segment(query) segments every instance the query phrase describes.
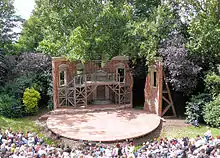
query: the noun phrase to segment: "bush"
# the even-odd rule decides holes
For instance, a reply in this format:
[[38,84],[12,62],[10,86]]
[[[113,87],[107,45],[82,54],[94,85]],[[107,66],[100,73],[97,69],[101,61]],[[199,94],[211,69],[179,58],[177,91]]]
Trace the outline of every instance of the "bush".
[[190,101],[186,103],[186,113],[185,113],[187,117],[186,118],[186,122],[188,123],[192,123],[196,120],[198,120],[198,122],[204,122],[204,117],[203,119],[204,113],[205,104],[206,104],[211,101],[212,96],[209,94],[203,93],[196,96],[193,96],[190,100]]
[[204,119],[207,124],[213,127],[220,127],[220,95],[218,95],[214,100],[210,102],[205,105],[204,115]]
[[3,95],[0,95],[0,114],[6,117],[13,118],[22,117],[24,113],[23,107],[20,105],[19,104],[17,100],[15,98],[5,94],[1,94]]
[[220,92],[220,65],[218,65],[217,64],[216,69],[214,72],[213,70],[208,72],[208,74],[206,76],[205,81],[206,85],[206,89],[210,92],[215,96],[219,94]]
[[23,102],[25,106],[25,111],[28,113],[33,114],[37,112],[38,110],[38,101],[39,101],[41,97],[40,98],[40,93],[32,87],[33,88],[26,88],[23,96]]
[[12,81],[7,83],[3,89],[2,91],[6,94],[10,94],[8,95],[13,96],[17,99],[20,100],[21,104],[22,102],[21,98],[23,97],[23,94],[25,90],[25,88],[29,87],[33,87],[35,85],[34,80],[36,75],[31,73],[29,74],[25,74],[17,78],[16,78]]
[[183,36],[178,34],[179,35],[172,35],[162,43],[159,50],[158,51],[159,55],[164,58],[163,59],[164,70],[166,74],[166,80],[170,83],[172,90],[179,92],[181,92],[186,95],[188,96],[193,93],[197,86],[198,82],[198,77],[200,73],[201,69],[190,57],[188,50],[184,47],[185,40]]

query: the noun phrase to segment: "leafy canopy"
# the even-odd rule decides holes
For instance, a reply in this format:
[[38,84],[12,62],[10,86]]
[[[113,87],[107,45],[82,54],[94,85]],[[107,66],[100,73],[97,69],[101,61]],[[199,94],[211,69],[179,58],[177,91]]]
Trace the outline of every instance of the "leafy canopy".
[[[52,56],[64,56],[71,60],[101,59],[105,60],[117,55],[142,56],[150,60],[155,56],[157,51],[159,42],[165,38],[168,34],[176,29],[176,18],[172,9],[169,4],[162,3],[158,0],[151,0],[143,1],[139,0],[129,1],[125,0],[121,1],[109,0],[93,0],[89,1],[79,0],[74,1],[68,0],[64,1],[58,0],[37,0],[34,12],[31,18],[25,23],[21,38],[19,39],[19,43],[27,50],[36,50]],[[29,40],[28,41],[30,34],[33,34]]]
[[15,15],[15,9],[13,5],[13,0],[0,0],[0,51],[1,49],[4,53],[9,52],[11,51],[12,47],[12,43],[16,40],[17,34],[17,33],[13,31],[14,28],[18,26],[19,23],[23,21],[19,16]]

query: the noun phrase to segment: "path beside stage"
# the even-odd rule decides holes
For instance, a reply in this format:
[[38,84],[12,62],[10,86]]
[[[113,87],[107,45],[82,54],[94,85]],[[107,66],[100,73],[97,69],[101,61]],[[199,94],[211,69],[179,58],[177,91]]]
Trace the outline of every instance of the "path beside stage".
[[101,141],[103,142],[123,140],[135,138],[145,135],[151,132],[159,126],[160,122],[160,117],[154,114],[145,113],[146,111],[130,109],[124,110],[107,111],[99,112],[93,112],[76,114],[72,114],[52,115],[48,118],[47,123],[48,128],[55,133],[64,137],[76,140]]

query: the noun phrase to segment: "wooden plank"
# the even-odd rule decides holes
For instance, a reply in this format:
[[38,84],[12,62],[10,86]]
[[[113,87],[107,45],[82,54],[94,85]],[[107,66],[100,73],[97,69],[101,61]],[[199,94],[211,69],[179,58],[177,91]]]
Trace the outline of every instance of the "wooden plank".
[[170,101],[163,96],[162,98],[170,105],[172,103]]
[[170,100],[173,113],[173,114],[176,118],[176,113],[173,102],[170,90],[168,85],[166,81],[166,77],[164,72],[163,71],[163,76],[166,87],[166,89],[168,93],[169,100]]
[[167,106],[162,113],[162,116],[164,116],[164,115],[169,109],[171,105],[171,104]]

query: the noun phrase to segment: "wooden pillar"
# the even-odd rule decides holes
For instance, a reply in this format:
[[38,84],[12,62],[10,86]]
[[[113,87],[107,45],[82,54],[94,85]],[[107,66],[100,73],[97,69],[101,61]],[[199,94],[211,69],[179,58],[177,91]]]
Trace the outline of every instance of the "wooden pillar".
[[109,87],[107,86],[105,86],[105,99],[108,100],[109,100]]
[[158,66],[157,73],[158,77],[157,75],[158,81],[157,80],[158,84],[157,82],[158,87],[157,87],[158,89],[158,106],[157,113],[160,117],[162,114],[162,104],[163,90],[163,65],[161,61],[159,61]]

